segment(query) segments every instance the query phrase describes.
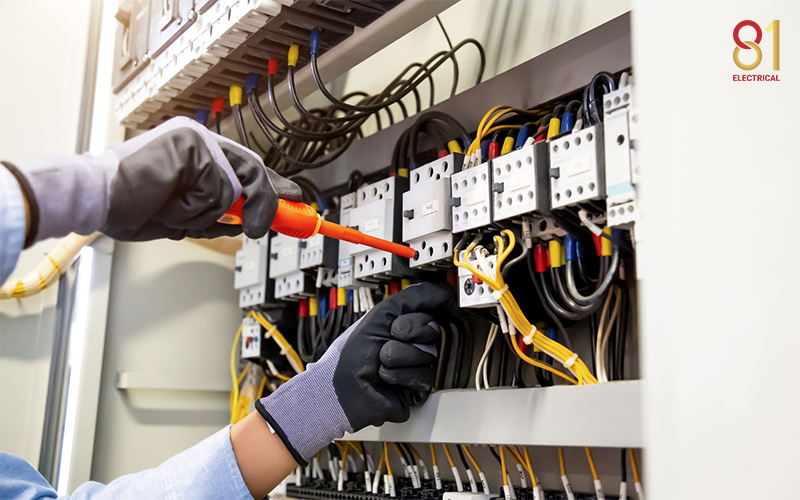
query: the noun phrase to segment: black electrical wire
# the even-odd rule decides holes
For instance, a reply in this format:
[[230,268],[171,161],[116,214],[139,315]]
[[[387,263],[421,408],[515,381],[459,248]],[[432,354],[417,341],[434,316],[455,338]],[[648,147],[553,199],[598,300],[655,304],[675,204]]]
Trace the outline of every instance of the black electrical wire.
[[[601,102],[603,94],[615,91],[616,87],[613,75],[605,71],[596,74],[584,89],[582,98],[583,114],[583,118],[586,126],[594,125],[603,122],[602,106],[598,108],[597,103],[599,99]],[[603,91],[598,99],[596,89],[599,84]]]
[[450,355],[450,348],[452,333],[448,322],[444,324],[440,325],[442,331],[441,338],[434,388],[436,390],[440,390],[444,388],[447,368],[449,364]]
[[485,53],[480,43],[475,40],[470,38],[462,41],[440,57],[435,55],[432,59],[425,63],[424,67],[432,63],[432,60],[439,59],[431,67],[422,72],[420,67],[409,79],[411,82],[408,88],[398,93],[394,94],[386,100],[379,104],[375,104],[363,106],[355,106],[345,103],[338,99],[329,92],[321,78],[317,62],[318,57],[315,53],[311,55],[311,68],[313,77],[319,89],[326,98],[332,103],[344,109],[352,111],[367,111],[380,109],[386,105],[396,102],[410,92],[410,87],[416,87],[431,73],[446,61],[459,49],[468,44],[472,44],[478,49],[481,61],[476,85],[480,83],[485,66]]
[[588,317],[589,327],[589,333],[591,349],[590,363],[591,361],[590,367],[592,375],[596,377],[597,376],[595,362],[595,356],[597,345],[597,329],[598,327],[596,314],[593,314]]
[[502,460],[498,453],[496,452],[492,446],[488,446],[488,448],[495,459],[498,463],[498,464],[502,464]]
[[620,300],[622,301],[619,313],[617,318],[616,347],[617,357],[616,355],[617,363],[614,367],[614,380],[624,380],[624,363],[627,338],[630,293],[627,285],[623,280],[618,280],[616,284],[620,287],[621,293]]
[[455,351],[455,359],[453,371],[451,377],[451,388],[460,388],[460,376],[462,369],[462,364],[464,356],[464,343],[469,341],[463,337],[464,336],[459,328],[455,328],[453,331]]
[[456,387],[461,388],[465,388],[468,386],[471,373],[472,360],[473,354],[473,347],[470,322],[459,316],[452,316],[451,321],[459,332],[459,336],[464,347],[462,354],[465,359],[462,365],[462,373],[459,374],[458,379],[459,382]]
[[[621,451],[621,468],[620,472],[621,476],[621,482],[623,483],[627,482],[627,459],[628,449],[624,448]],[[626,499],[621,499],[624,500]]]
[[600,296],[589,305],[581,305],[572,300],[566,290],[566,287],[564,283],[564,276],[561,272],[561,268],[554,268],[550,267],[549,271],[553,276],[553,280],[556,286],[556,289],[566,307],[579,314],[581,319],[582,318],[596,310],[602,301],[602,296]]
[[235,125],[237,132],[239,136],[240,142],[245,148],[250,149],[250,146],[247,134],[245,128],[240,104],[232,105],[232,111]]
[[298,354],[305,364],[314,360],[313,351],[308,353],[306,343],[306,326],[305,317],[299,316],[297,323],[297,334]]
[[466,460],[462,447],[464,445],[456,445],[460,459],[465,469],[470,470],[471,470],[471,468]]
[[[580,315],[563,307],[556,301],[544,276],[545,273],[535,273],[535,269],[531,270],[529,264],[529,271],[533,280],[538,282],[537,292],[540,289],[543,293],[543,304],[547,304],[547,309],[553,311],[563,318],[575,321],[580,319]],[[538,274],[538,281],[535,275]]]
[[[505,382],[507,373],[508,357],[508,351],[506,348],[506,343],[500,340],[500,344],[498,348],[499,354],[500,359],[499,359],[498,382],[497,386],[501,387],[505,386]],[[501,334],[500,337],[504,337],[510,344],[510,335]]]
[[407,451],[408,457],[408,463],[413,466],[417,466],[417,462],[415,457],[409,445],[403,442],[399,443],[401,448],[403,448]]
[[[454,54],[450,57],[453,63],[453,85],[451,91],[450,97],[454,96],[457,90],[457,86],[459,78],[459,68],[457,60]],[[439,16],[435,16],[438,23],[445,38],[449,48],[452,52],[453,46],[451,40]]]

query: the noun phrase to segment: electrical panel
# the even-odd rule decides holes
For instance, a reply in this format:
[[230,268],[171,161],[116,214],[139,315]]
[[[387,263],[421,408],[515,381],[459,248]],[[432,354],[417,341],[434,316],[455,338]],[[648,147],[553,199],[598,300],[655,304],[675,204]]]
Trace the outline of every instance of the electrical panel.
[[243,308],[257,305],[263,303],[267,297],[267,272],[269,239],[265,237],[255,240],[243,236],[243,245],[241,250],[237,251],[235,258],[234,289],[239,290],[239,307]]
[[491,174],[492,162],[488,161],[474,167],[452,175],[451,180],[452,229],[454,234],[473,229],[477,229],[489,225],[492,221],[492,187]]
[[[338,264],[337,283],[339,288],[352,288],[358,286],[358,282],[354,276],[353,267],[353,257],[350,252],[351,244],[344,241],[339,241],[338,246]],[[340,202],[340,224],[347,227],[351,227],[351,214],[356,206],[356,193],[350,193],[341,197]]]
[[556,209],[604,199],[606,195],[605,182],[603,131],[602,125],[594,125],[553,140],[549,142],[551,199],[551,208]]
[[[356,207],[350,211],[349,225],[370,236],[396,242],[400,242],[402,228],[401,221],[402,195],[408,188],[408,179],[400,176],[394,176],[360,188],[356,193]],[[354,278],[366,281],[384,281],[409,275],[407,260],[380,250],[376,250],[366,246],[349,243],[346,251],[352,258],[352,270]]]
[[638,165],[638,158],[632,136],[636,116],[633,112],[633,95],[632,86],[628,85],[603,96],[605,144],[605,173],[608,221],[610,226],[618,226],[635,222],[639,211],[637,203],[634,175],[634,164]]
[[548,150],[546,143],[539,142],[508,153],[492,160],[493,177],[492,186],[494,205],[494,213],[493,220],[498,221],[533,212],[540,214],[549,213]]
[[450,266],[452,262],[454,245],[452,231],[451,212],[449,208],[451,194],[450,189],[450,178],[453,173],[460,172],[464,158],[463,154],[454,153],[446,156],[426,165],[417,168],[410,173],[410,189],[403,194],[403,241],[416,250],[417,254],[410,262],[412,268],[432,268],[443,265]]
[[[460,308],[478,308],[493,307],[498,303],[492,294],[493,290],[485,283],[478,281],[476,277],[466,269],[458,267],[458,282],[459,304]],[[492,272],[493,272],[497,261],[497,255],[489,255],[486,259]],[[463,259],[463,252],[461,252],[460,259]]]
[[[320,234],[318,234],[300,242],[300,269],[311,269],[319,267],[327,269],[336,269],[338,260],[338,241]],[[332,220],[332,217],[324,217],[328,220]]]
[[[253,72],[266,74],[270,58],[286,58],[291,43],[307,44],[312,29],[321,29],[320,53],[324,53],[350,36],[356,27],[365,27],[398,4],[401,0],[364,1],[264,0],[127,0],[121,4],[117,14],[118,26],[115,53],[113,87],[118,96],[115,111],[118,121],[125,127],[147,129],[175,116],[194,117],[198,109],[209,109],[214,99],[227,97],[229,85],[241,85],[246,74]],[[298,68],[306,65],[310,59],[307,51],[299,55]]]

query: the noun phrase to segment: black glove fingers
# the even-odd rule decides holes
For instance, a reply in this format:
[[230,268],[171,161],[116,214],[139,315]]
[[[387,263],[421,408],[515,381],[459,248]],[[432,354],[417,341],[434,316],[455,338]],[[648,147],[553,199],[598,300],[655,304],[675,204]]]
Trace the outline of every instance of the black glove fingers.
[[410,367],[388,368],[385,366],[380,366],[378,373],[382,381],[391,385],[400,386],[419,391],[430,391],[434,385],[435,375],[435,369],[430,366],[420,366]]
[[438,328],[433,326],[435,322],[433,317],[426,313],[420,312],[416,312],[398,316],[392,323],[390,330],[392,338],[405,342],[429,343],[438,342],[440,336],[440,332]]
[[380,360],[382,365],[388,368],[409,367],[424,365],[430,365],[436,362],[436,357],[433,355],[420,349],[409,343],[391,340],[384,344],[380,351]]
[[220,146],[242,185],[242,192],[245,198],[242,211],[243,231],[250,238],[256,239],[262,237],[268,232],[276,213],[278,205],[278,197],[267,173],[266,167],[254,156],[239,146],[223,141],[219,141]]
[[399,293],[392,296],[386,301],[396,308],[397,316],[419,311],[423,312],[427,311],[435,314],[449,311],[453,304],[455,299],[454,292],[448,283],[440,283],[436,284],[424,282],[420,284],[407,287]]
[[279,198],[298,202],[302,201],[303,194],[299,185],[292,181],[281,176],[268,167],[267,169],[267,173],[273,187]]

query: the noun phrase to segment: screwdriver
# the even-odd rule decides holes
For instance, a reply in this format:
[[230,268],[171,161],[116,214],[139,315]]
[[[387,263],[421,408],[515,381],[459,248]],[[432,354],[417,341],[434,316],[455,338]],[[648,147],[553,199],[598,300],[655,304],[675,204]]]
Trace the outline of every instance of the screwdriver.
[[[367,235],[359,231],[322,219],[315,209],[307,204],[280,199],[277,212],[270,228],[281,234],[300,239],[306,239],[318,234],[356,244],[360,244],[407,258],[414,258],[418,253],[412,248],[382,239]],[[241,224],[244,198],[240,197],[234,204],[218,221],[226,224],[237,225]]]

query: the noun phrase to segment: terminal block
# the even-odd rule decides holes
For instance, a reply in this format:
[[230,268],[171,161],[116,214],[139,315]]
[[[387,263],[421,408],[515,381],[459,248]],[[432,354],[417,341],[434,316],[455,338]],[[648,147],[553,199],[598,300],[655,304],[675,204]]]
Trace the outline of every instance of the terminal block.
[[[459,267],[458,272],[459,298],[459,306],[462,308],[479,308],[492,307],[498,302],[492,295],[493,290],[486,284],[482,282],[478,282],[476,277],[466,269]],[[493,273],[497,259],[497,255],[489,255],[487,261]],[[463,250],[458,258],[463,259]]]
[[[351,211],[349,225],[368,235],[400,243],[402,235],[402,227],[400,219],[402,206],[402,195],[408,188],[408,178],[395,176],[360,188],[356,194],[356,208]],[[352,270],[354,278],[372,282],[390,280],[409,275],[408,260],[380,250],[349,243],[347,253],[352,256]]]
[[247,317],[242,320],[241,349],[241,358],[246,359],[250,359],[259,358],[261,355],[261,325],[253,318]]
[[508,153],[492,160],[493,173],[492,178],[492,189],[494,205],[493,221],[498,221],[533,212],[544,214],[549,211],[549,189],[548,172],[549,164],[547,143],[539,142]]
[[432,268],[443,265],[451,266],[454,245],[452,233],[452,220],[450,206],[450,180],[452,174],[461,171],[464,155],[455,153],[438,159],[411,172],[410,181],[410,190],[403,194],[403,241],[408,244],[417,251],[417,256],[409,262],[412,268]]
[[239,307],[244,308],[262,304],[267,298],[267,288],[268,240],[266,236],[256,240],[244,237],[242,249],[237,252],[235,258],[234,288],[239,291]]
[[[339,288],[355,288],[361,285],[355,278],[353,271],[353,259],[350,252],[352,245],[344,241],[339,241],[338,246],[338,266],[337,282]],[[351,215],[356,206],[356,193],[350,193],[341,197],[340,202],[340,224],[344,226],[350,227]]]
[[302,270],[299,270],[280,276],[274,279],[274,293],[276,299],[293,300],[314,296],[315,290],[315,284],[314,279]]
[[459,233],[467,230],[480,228],[492,224],[492,213],[491,172],[492,162],[487,162],[477,166],[452,175],[451,180],[452,232]]
[[638,177],[638,170],[634,178],[634,170],[638,168],[638,160],[633,135],[637,133],[636,115],[633,109],[633,98],[632,89],[629,85],[603,96],[604,115],[605,149],[605,161],[606,201],[609,226],[618,226],[635,222],[638,217],[638,209],[635,185]]
[[556,209],[604,199],[606,195],[605,185],[603,129],[601,125],[595,125],[553,140],[549,143],[551,207]]
[[313,295],[315,289],[313,280],[300,269],[300,260],[301,240],[285,235],[279,234],[272,237],[270,244],[269,277],[274,280],[274,295],[276,299],[287,299],[291,300]]

